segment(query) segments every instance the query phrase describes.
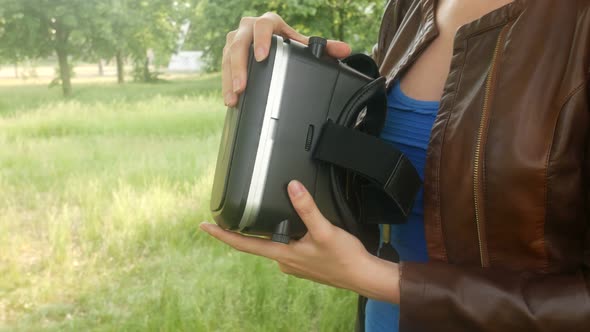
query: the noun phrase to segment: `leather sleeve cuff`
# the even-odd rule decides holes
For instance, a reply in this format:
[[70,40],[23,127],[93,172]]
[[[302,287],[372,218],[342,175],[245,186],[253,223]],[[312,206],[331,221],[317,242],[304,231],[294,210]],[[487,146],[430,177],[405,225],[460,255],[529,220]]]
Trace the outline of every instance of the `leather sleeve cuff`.
[[[400,332],[449,331],[481,331],[485,330],[487,316],[485,310],[491,308],[483,303],[479,306],[473,304],[481,301],[486,302],[486,293],[498,291],[493,289],[499,285],[489,285],[487,292],[480,287],[485,288],[480,279],[483,270],[476,269],[465,271],[455,266],[439,262],[421,263],[405,262],[400,268]],[[482,315],[476,315],[480,309]]]
[[575,271],[565,274],[537,274],[529,272],[517,272],[498,269],[464,268],[440,262],[420,263],[405,262],[400,267],[400,332],[449,331],[463,332],[474,331],[587,331],[590,326],[590,291],[586,286],[590,275]]

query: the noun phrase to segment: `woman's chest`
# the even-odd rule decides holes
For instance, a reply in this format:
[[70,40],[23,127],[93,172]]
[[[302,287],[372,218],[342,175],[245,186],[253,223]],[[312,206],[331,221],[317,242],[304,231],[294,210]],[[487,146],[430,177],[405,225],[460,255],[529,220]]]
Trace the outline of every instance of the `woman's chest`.
[[437,27],[440,34],[433,41],[420,55],[412,65],[402,80],[402,90],[410,97],[420,100],[440,100],[449,71],[453,50],[453,45],[455,34],[460,27],[481,17],[513,1],[511,0],[479,1],[453,0],[440,0],[437,5],[435,13]]

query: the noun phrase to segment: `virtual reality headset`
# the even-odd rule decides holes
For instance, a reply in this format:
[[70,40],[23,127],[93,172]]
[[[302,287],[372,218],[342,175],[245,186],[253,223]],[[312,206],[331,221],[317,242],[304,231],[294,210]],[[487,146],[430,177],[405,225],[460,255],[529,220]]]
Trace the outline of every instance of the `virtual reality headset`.
[[255,61],[250,49],[247,85],[235,108],[229,108],[227,112],[218,155],[211,200],[211,209],[214,220],[223,228],[249,235],[263,236],[279,242],[288,243],[290,239],[298,239],[306,233],[306,228],[291,204],[286,189],[288,183],[293,179],[299,180],[309,191],[323,215],[335,225],[355,234],[360,224],[391,224],[404,222],[411,210],[417,193],[422,183],[417,171],[400,151],[378,138],[386,118],[386,94],[385,79],[379,76],[378,67],[370,57],[358,53],[340,61],[325,55],[326,39],[312,36],[307,46],[279,36],[273,36],[268,58],[260,62]]

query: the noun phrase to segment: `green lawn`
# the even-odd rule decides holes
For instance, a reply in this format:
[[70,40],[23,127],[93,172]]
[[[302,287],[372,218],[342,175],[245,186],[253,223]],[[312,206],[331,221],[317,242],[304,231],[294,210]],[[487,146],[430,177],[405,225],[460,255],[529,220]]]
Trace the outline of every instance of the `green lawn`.
[[233,251],[198,231],[198,223],[211,219],[208,210],[210,189],[224,111],[219,92],[219,75],[214,75],[153,85],[77,84],[73,98],[63,101],[58,90],[40,86],[0,86],[0,331],[147,331],[349,331],[353,328],[356,298],[353,294],[282,275],[272,262]]

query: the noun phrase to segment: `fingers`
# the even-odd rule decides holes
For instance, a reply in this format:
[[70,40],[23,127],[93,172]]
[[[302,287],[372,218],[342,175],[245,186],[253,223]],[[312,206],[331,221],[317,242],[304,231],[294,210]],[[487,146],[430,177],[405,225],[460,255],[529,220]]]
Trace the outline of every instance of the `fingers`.
[[217,239],[229,245],[235,249],[243,252],[269,258],[275,260],[280,260],[287,256],[289,247],[282,244],[259,238],[249,237],[245,236],[229,231],[225,231],[216,225],[208,223],[201,223],[200,228]]
[[[331,40],[327,40],[326,50],[327,54],[333,57],[338,58],[343,58],[349,56],[351,52],[351,47],[346,43],[341,41]],[[309,37],[305,36],[301,34],[285,23],[283,22],[280,32],[281,35],[290,39],[295,40],[306,45],[308,44]]]
[[326,50],[327,54],[331,56],[339,59],[344,58],[350,55],[351,51],[351,47],[346,43],[341,41],[328,40],[328,42],[326,46]]
[[[250,46],[254,42],[254,56],[257,61],[262,61],[268,57],[273,32],[282,36],[302,43],[307,44],[309,38],[301,34],[285,23],[283,19],[275,13],[270,12],[258,17],[244,17],[240,22],[238,29],[227,34],[226,40],[226,44],[223,51],[222,68],[222,92],[225,104],[230,107],[236,106],[238,101],[238,95],[245,90],[247,82],[247,69]],[[350,46],[344,42],[329,40],[326,49],[327,53],[332,57],[341,58],[348,56],[351,52]]]
[[228,33],[226,37],[226,44],[223,50],[222,67],[222,97],[223,95],[225,105],[231,107],[235,106],[237,103],[237,95],[233,92],[231,70],[231,66],[230,47],[236,33],[236,30],[235,30]]
[[241,93],[245,87],[246,83],[247,68],[247,64],[249,56],[249,51],[253,36],[252,33],[254,18],[243,18],[242,21],[241,26],[234,37],[229,49],[230,55],[230,62],[232,85],[232,91],[236,94]]
[[297,41],[306,45],[308,44],[309,37],[305,36],[298,32],[290,26],[287,24],[281,19],[282,24],[281,25],[279,30],[278,33],[284,37]]
[[245,17],[240,20],[240,25],[237,30],[229,32],[226,37],[226,44],[223,51],[222,68],[222,92],[225,104],[230,107],[236,106],[238,101],[238,94],[245,88],[246,82],[246,75],[249,48],[252,41],[252,27],[256,18],[250,17]]
[[255,21],[253,33],[254,33],[254,48],[257,61],[263,61],[268,55],[272,34],[275,33],[287,38],[306,44],[307,44],[309,38],[299,33],[287,24],[284,21],[277,13],[267,12]]
[[332,230],[332,226],[328,220],[322,215],[310,194],[300,182],[293,180],[288,184],[288,192],[292,203],[296,211],[306,226],[312,238],[320,241],[330,234]]
[[254,23],[253,32],[254,51],[255,59],[259,62],[265,59],[268,55],[273,32],[274,32],[276,23],[269,14],[265,14]]
[[240,22],[238,29],[228,33],[223,53],[222,66],[222,92],[225,105],[232,107],[238,103],[238,95],[245,90],[247,79],[247,66],[249,55],[250,45],[254,41],[254,54],[257,61],[262,61],[268,56],[273,32],[307,44],[307,37],[303,36],[287,25],[279,15],[269,12],[257,18],[253,17],[244,17]]

